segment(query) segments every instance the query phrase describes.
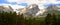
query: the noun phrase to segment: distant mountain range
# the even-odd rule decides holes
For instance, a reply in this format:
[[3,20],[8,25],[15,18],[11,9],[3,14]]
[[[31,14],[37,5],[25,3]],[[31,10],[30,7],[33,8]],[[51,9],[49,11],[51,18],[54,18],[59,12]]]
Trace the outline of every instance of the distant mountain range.
[[34,16],[43,15],[43,14],[45,11],[45,9],[39,9],[38,5],[36,4],[32,4],[26,7],[21,10],[20,9],[20,14],[23,13],[26,17],[26,15],[29,16]]
[[34,16],[37,14],[35,13],[39,13],[37,12],[41,10],[38,8],[38,5],[34,4],[31,5],[26,7],[25,14],[24,12],[25,15]]
[[[38,5],[36,4],[32,4],[28,6],[27,6],[24,8],[16,9],[16,12],[19,12],[16,14],[24,14],[24,16],[42,16],[46,14],[44,13],[60,13],[60,7],[53,5],[48,6],[47,8],[39,9]],[[0,12],[4,11],[5,12],[11,12],[9,11],[14,12],[13,8],[11,6],[7,5],[6,6],[4,5],[0,5]]]
[[60,11],[60,7],[59,7],[55,5],[49,5],[51,6],[47,7],[47,12],[50,13],[58,13],[59,15]]
[[5,12],[13,12],[13,10],[11,6],[7,5],[0,5],[0,12],[4,11]]

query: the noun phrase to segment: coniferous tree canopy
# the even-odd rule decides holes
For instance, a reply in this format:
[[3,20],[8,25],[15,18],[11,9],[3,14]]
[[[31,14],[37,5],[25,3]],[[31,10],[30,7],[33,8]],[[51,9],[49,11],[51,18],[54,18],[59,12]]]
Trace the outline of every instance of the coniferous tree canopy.
[[60,14],[56,15],[55,13],[50,14],[52,13],[48,13],[47,16],[43,17],[41,17],[39,18],[40,17],[34,18],[31,17],[27,16],[29,17],[24,17],[24,15],[22,13],[21,15],[19,14],[18,16],[16,12],[9,12],[11,13],[6,12],[2,12],[1,14],[0,12],[0,25],[60,25]]

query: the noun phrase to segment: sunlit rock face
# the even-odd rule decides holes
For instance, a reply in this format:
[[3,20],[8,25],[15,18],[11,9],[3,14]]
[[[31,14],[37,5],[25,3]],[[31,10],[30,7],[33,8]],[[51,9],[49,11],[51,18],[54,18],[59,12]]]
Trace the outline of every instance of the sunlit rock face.
[[59,7],[55,5],[51,5],[47,7],[47,12],[50,13],[60,13],[60,7]]
[[32,4],[28,6],[21,11],[23,12],[19,12],[25,14],[23,15],[31,16],[35,16],[38,11],[40,11],[40,8],[39,10],[38,5],[34,4]]
[[51,5],[47,7],[47,11],[53,11],[55,7],[55,5],[52,5],[51,3]]
[[13,10],[11,6],[7,5],[1,5],[0,8],[0,12],[4,11],[5,12],[13,12]]
[[55,5],[51,5],[47,7],[47,11],[59,10],[60,8],[60,7],[59,7]]
[[24,12],[24,8],[18,8],[20,9],[16,9],[16,13],[19,14],[23,14]]
[[4,6],[0,6],[0,12],[2,12],[4,8],[2,7]]
[[40,11],[38,11],[38,14],[37,12],[35,16],[44,16],[45,14],[46,11],[47,13],[47,9],[45,7],[44,9],[40,9]]

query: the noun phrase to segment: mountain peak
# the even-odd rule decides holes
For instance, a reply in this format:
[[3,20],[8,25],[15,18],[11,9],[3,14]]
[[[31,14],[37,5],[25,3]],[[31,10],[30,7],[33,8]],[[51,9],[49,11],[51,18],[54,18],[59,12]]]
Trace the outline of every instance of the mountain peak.
[[30,9],[34,7],[38,7],[38,5],[36,4],[32,4],[26,7],[28,9],[29,8]]
[[12,13],[13,10],[11,6],[7,5],[0,5],[0,11],[9,12],[11,11]]

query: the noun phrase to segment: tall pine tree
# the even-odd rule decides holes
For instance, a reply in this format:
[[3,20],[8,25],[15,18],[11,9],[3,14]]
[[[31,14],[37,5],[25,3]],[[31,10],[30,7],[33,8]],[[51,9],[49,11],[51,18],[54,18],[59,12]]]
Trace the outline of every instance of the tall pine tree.
[[50,24],[50,17],[52,17],[50,13],[48,13],[45,19],[45,24],[48,25]]

